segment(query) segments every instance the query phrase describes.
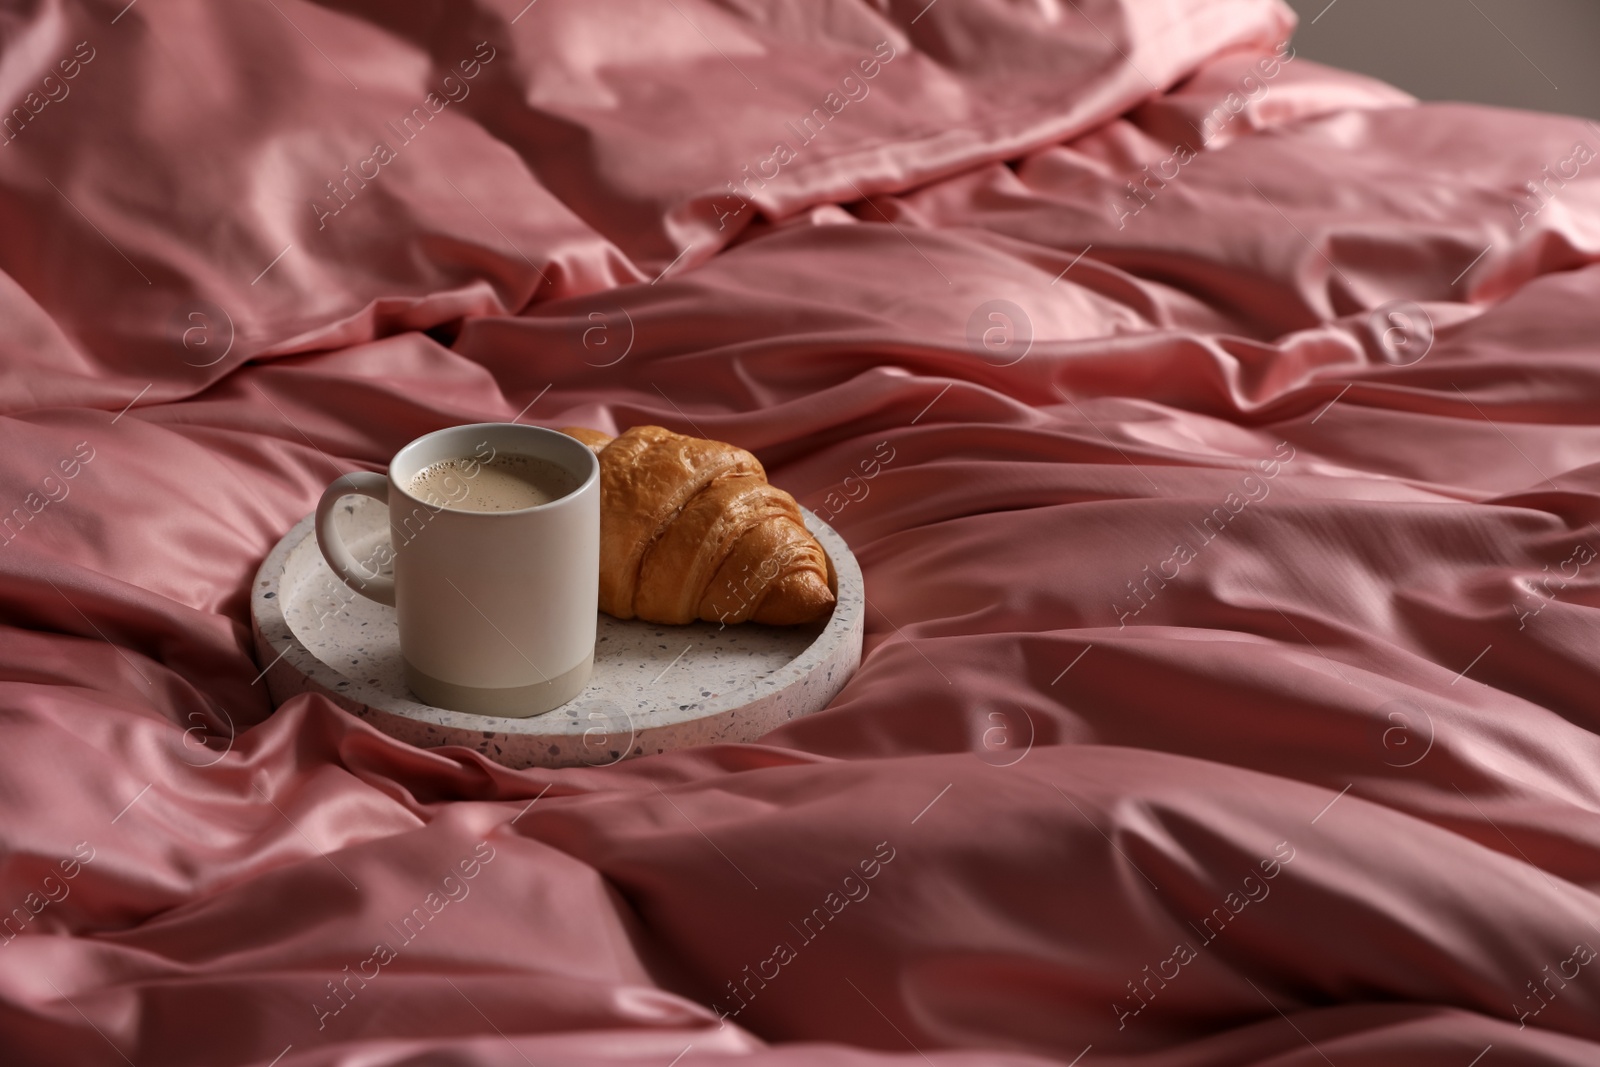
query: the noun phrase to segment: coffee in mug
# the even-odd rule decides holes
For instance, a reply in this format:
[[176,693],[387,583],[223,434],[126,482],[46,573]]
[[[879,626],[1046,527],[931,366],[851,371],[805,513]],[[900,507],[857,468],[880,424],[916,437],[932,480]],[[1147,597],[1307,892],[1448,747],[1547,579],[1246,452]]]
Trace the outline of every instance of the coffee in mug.
[[407,489],[412,495],[438,505],[464,511],[503,512],[544,505],[565,496],[578,488],[579,480],[566,468],[538,457],[514,453],[496,453],[485,462],[476,458],[449,458],[427,465],[413,477]]

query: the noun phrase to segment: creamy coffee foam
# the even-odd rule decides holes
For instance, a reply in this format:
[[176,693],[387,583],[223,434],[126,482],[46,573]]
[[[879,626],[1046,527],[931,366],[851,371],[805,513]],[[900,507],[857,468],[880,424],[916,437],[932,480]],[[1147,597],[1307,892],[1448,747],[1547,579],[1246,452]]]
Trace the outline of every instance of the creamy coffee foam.
[[501,453],[486,461],[470,458],[443,460],[421,469],[406,486],[411,494],[434,505],[464,511],[487,512],[509,511],[538,506],[561,498],[579,488],[580,480],[564,468],[550,461],[520,454]]

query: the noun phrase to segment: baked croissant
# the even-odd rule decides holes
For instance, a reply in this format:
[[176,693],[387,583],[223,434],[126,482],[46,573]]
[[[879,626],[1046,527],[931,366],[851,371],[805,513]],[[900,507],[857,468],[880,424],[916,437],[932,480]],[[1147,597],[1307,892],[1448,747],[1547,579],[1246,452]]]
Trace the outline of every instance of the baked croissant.
[[681,435],[657,426],[636,426],[615,438],[578,426],[561,430],[588,445],[599,457],[601,480],[600,609],[615,617],[675,625],[700,620],[730,623],[748,621],[784,625],[814,622],[828,615],[836,601],[828,580],[828,561],[819,543],[807,530],[798,505],[788,493],[769,484],[760,462],[751,453],[730,444]]

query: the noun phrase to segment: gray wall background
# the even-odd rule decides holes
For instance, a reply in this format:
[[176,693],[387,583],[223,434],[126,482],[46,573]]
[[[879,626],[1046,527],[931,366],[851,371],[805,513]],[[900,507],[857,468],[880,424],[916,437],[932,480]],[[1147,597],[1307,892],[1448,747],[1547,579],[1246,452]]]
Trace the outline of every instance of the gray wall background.
[[1332,0],[1287,0],[1301,18],[1293,41],[1297,54],[1324,63],[1377,77],[1423,99],[1466,101],[1600,118],[1600,3],[1595,0]]

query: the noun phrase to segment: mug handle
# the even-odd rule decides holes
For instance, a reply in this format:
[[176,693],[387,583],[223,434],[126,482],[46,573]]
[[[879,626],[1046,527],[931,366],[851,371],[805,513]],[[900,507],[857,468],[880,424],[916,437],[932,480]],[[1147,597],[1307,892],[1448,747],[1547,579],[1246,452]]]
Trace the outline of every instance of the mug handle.
[[391,606],[395,605],[394,579],[369,570],[353,556],[336,531],[334,524],[334,509],[342,498],[353,495],[366,496],[387,505],[389,484],[386,476],[370,472],[355,472],[341,476],[324,491],[317,506],[314,525],[318,546],[325,560],[336,576],[358,593],[374,601]]

